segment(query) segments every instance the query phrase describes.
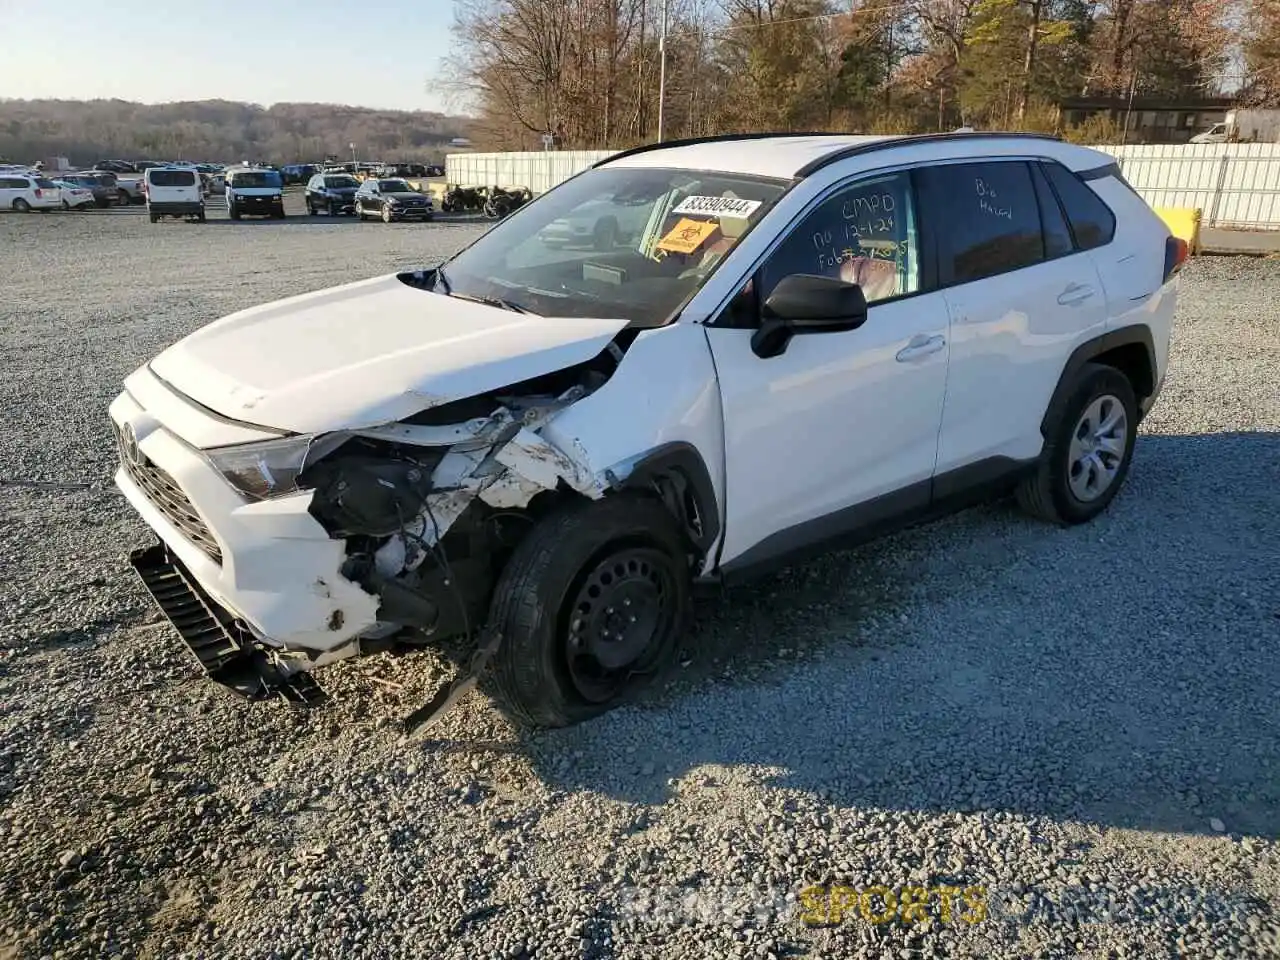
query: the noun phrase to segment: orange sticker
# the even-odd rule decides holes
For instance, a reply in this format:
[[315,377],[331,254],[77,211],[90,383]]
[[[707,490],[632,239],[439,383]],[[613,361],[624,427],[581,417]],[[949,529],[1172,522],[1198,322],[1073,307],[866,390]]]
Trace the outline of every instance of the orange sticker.
[[658,242],[657,247],[664,251],[687,254],[693,253],[719,230],[719,223],[682,218],[671,231]]

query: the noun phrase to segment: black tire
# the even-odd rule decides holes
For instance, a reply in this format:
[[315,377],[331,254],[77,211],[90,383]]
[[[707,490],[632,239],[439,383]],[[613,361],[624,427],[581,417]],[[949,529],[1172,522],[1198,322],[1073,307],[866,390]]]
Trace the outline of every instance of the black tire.
[[129,194],[123,189],[118,189],[117,192],[116,201],[118,206],[127,207],[131,201]]
[[[685,543],[670,514],[658,501],[646,497],[614,496],[597,501],[575,502],[541,520],[521,542],[501,574],[490,607],[490,626],[502,634],[498,651],[480,683],[507,715],[526,725],[546,727],[569,726],[603,713],[628,701],[671,663],[690,612],[690,576]],[[604,650],[606,657],[626,658],[627,631],[642,649],[621,668],[610,670],[589,651]],[[621,619],[622,603],[631,608],[633,595],[643,620],[634,628]],[[590,605],[589,595],[600,599],[595,611],[578,612]],[[620,597],[618,609],[606,606],[609,596]],[[593,678],[589,665],[599,668]]]
[[328,215],[331,217],[336,217],[341,213],[340,209],[336,203],[331,200],[328,205]]
[[159,221],[159,215],[150,212],[149,217],[150,221],[153,225]]
[[64,211],[70,211],[71,207],[68,201],[64,200],[62,202],[62,207]]
[[384,203],[381,209],[381,219],[386,224],[392,224],[394,217],[390,206]]
[[316,216],[316,211],[314,206],[310,198],[306,198],[306,207],[307,215],[312,217]]
[[205,209],[202,205],[198,212],[197,217],[197,222],[201,223],[205,223],[207,219]]
[[[1039,519],[1065,526],[1088,522],[1104,511],[1117,494],[1126,479],[1133,454],[1138,417],[1137,400],[1131,383],[1124,374],[1112,367],[1090,363],[1083,367],[1060,409],[1053,412],[1052,425],[1036,471],[1021,482],[1016,491],[1018,503],[1025,512]],[[1098,400],[1109,397],[1121,406],[1125,417],[1123,452],[1113,461],[1108,454],[1108,463],[1115,463],[1114,475],[1104,490],[1093,499],[1083,500],[1072,489],[1073,465],[1071,461],[1071,446],[1084,415]]]
[[237,221],[241,219],[241,214],[237,207],[233,204],[228,204],[228,211],[230,219]]
[[17,198],[12,202],[12,207],[15,212],[22,213],[28,213],[32,210],[30,204],[22,198]]

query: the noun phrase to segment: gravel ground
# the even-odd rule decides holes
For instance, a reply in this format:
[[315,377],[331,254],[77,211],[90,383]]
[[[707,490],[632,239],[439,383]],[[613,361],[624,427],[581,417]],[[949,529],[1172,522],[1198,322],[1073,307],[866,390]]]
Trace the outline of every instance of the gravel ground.
[[[520,734],[473,694],[424,741],[400,742],[395,723],[422,703],[449,667],[435,652],[383,655],[329,669],[330,709],[305,714],[277,704],[247,706],[205,682],[134,580],[124,556],[146,534],[109,483],[114,461],[104,411],[126,373],[177,337],[234,308],[443,256],[477,234],[476,224],[395,225],[308,221],[149,225],[137,210],[0,218],[5,270],[0,312],[0,814],[0,957],[452,958],[1280,956],[1280,658],[1280,443],[1280,261],[1201,259],[1188,267],[1170,382],[1143,430],[1129,484],[1103,520],[1069,532],[1045,528],[1000,504],[799,568],[702,606],[682,670],[642,703],[568,731]],[[927,915],[903,906],[885,923],[877,885],[903,901],[929,890]]]

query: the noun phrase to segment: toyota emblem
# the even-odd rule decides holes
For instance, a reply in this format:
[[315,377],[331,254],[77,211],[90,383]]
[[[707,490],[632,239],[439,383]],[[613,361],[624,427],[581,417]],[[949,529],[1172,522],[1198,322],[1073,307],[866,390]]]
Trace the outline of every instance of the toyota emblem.
[[120,429],[122,457],[130,464],[135,466],[142,464],[142,457],[136,434],[131,424],[125,423]]

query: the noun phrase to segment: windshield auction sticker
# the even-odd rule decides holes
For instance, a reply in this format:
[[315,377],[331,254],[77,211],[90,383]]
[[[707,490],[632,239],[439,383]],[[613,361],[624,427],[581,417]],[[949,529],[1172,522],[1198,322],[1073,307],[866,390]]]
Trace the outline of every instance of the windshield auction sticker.
[[690,196],[681,201],[672,212],[679,215],[723,216],[748,217],[762,205],[761,201],[750,200],[730,197]]
[[682,218],[671,231],[660,240],[657,245],[658,249],[675,253],[692,254],[719,230],[719,225],[711,221],[699,221]]

